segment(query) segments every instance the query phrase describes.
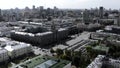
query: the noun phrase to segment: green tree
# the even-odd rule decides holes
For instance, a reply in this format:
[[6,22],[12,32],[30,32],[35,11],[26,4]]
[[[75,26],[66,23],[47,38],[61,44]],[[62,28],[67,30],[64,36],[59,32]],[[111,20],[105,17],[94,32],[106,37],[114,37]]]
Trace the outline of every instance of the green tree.
[[77,67],[79,67],[82,61],[80,63],[80,57],[75,55],[73,57],[72,64],[76,66]]
[[58,56],[63,54],[63,50],[59,49],[57,49],[56,52]]
[[51,53],[55,53],[55,52],[52,47],[50,51]]
[[50,21],[53,19],[50,17],[49,16],[47,20]]
[[70,56],[71,56],[71,51],[67,50],[65,50],[65,55]]

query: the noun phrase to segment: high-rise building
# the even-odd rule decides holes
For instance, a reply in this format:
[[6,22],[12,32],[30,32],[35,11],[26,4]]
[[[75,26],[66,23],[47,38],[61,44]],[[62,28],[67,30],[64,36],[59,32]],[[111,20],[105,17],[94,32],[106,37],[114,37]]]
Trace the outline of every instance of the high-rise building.
[[54,11],[57,11],[58,9],[55,5],[54,7]]
[[0,22],[2,19],[1,8],[0,11]]
[[32,9],[35,10],[35,5],[33,5]]
[[0,10],[0,17],[1,15],[1,8]]
[[29,7],[25,7],[23,14],[24,18],[24,19],[28,19],[30,16],[30,8]]
[[102,18],[103,18],[103,15],[104,9],[105,8],[101,7],[99,9],[99,17]]
[[27,12],[31,10],[30,9],[29,7],[25,7],[25,9],[23,9]]
[[120,26],[120,11],[118,14],[117,21],[117,25]]
[[40,6],[40,7],[41,12],[44,8],[43,6]]
[[89,23],[89,12],[86,8],[83,13],[83,22],[85,23]]

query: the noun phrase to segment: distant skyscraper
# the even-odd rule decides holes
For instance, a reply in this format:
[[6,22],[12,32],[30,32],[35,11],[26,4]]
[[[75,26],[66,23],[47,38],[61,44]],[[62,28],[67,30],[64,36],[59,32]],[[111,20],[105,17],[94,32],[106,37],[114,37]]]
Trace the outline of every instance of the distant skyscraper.
[[50,16],[51,16],[52,9],[51,8],[47,8],[47,15]]
[[119,15],[117,19],[118,21],[117,25],[120,26],[120,11],[119,14],[117,15]]
[[40,6],[40,10],[43,10],[45,8],[42,6]]
[[0,10],[0,16],[1,14],[1,8]]
[[86,8],[85,11],[83,13],[83,22],[85,23],[89,23],[89,12]]
[[29,7],[25,7],[25,12],[29,12],[30,10],[30,8]]
[[30,15],[30,11],[29,7],[26,7],[23,13],[24,18],[27,19],[28,19]]
[[55,5],[54,7],[54,11],[57,11],[58,9]]
[[1,8],[0,11],[0,21],[2,21],[2,17]]
[[32,9],[35,10],[35,5],[33,5]]
[[99,14],[100,18],[103,18],[103,15],[104,9],[105,8],[101,7],[99,9]]

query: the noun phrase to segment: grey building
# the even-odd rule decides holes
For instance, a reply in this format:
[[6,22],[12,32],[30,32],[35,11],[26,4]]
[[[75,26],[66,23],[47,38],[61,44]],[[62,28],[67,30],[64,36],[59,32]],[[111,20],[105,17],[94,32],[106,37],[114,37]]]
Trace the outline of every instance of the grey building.
[[7,50],[0,47],[0,62],[4,62],[8,60],[9,59],[8,52]]
[[103,18],[104,10],[103,6],[102,8],[101,6],[99,9],[99,17],[102,18]]
[[54,32],[49,31],[40,33],[36,33],[36,34],[24,32],[15,31],[11,31],[11,38],[16,40],[30,43],[44,45],[50,44],[54,42],[59,41],[68,37],[68,29],[61,29],[63,28],[59,29],[58,31]]

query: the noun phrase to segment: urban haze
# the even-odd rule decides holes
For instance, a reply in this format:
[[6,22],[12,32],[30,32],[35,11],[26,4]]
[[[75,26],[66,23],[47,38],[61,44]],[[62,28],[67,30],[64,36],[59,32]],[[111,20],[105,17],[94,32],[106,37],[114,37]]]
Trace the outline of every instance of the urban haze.
[[120,68],[120,9],[119,5],[120,1],[118,0],[64,0],[12,0],[1,0],[0,3],[0,68]]

